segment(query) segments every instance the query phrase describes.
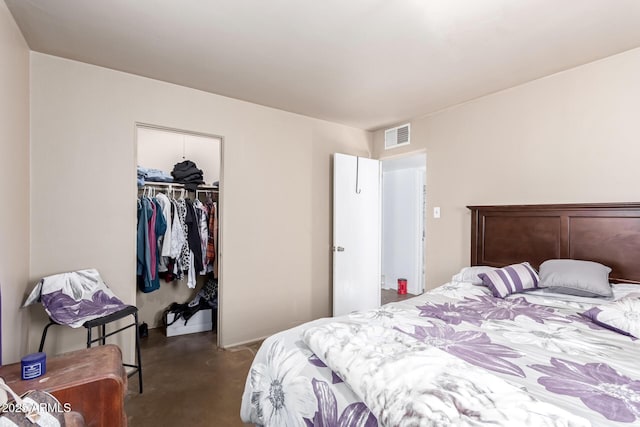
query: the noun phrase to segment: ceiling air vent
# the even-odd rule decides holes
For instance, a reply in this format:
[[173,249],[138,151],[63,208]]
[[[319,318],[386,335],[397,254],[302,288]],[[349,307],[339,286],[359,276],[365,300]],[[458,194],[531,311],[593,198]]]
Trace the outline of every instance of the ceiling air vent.
[[385,130],[385,149],[389,149],[394,148],[399,146],[408,145],[410,142],[410,124],[405,124],[403,125]]

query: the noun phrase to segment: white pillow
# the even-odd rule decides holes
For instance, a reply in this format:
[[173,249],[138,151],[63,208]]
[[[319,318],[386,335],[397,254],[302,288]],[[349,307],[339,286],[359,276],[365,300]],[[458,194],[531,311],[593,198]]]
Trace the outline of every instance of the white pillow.
[[631,336],[635,338],[640,338],[640,294],[633,293],[628,296],[612,303],[594,307],[582,314],[582,316],[589,318],[595,323],[606,328],[622,334]]
[[478,277],[478,274],[487,273],[496,270],[496,267],[484,266],[474,266],[470,267],[465,267],[460,270],[460,272],[452,277],[452,282],[465,282],[470,283],[476,285],[482,285],[483,283],[482,279]]
[[546,288],[555,293],[564,293],[572,295],[587,297],[611,297],[613,294],[609,280],[609,275],[611,268],[596,262],[568,259],[552,259],[542,263],[539,270],[540,281],[539,288]]

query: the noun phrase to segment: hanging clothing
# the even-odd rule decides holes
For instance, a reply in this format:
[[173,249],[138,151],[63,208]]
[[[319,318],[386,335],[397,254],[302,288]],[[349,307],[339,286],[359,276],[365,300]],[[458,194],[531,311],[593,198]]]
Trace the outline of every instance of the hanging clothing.
[[203,267],[202,258],[202,246],[200,238],[199,223],[193,203],[190,199],[186,199],[186,216],[185,221],[187,225],[187,238],[189,249],[192,255],[193,263],[197,272],[201,272]]
[[[218,237],[219,239],[218,222],[218,214],[217,203],[214,203],[214,218],[213,222],[214,226],[214,244],[215,248],[219,248],[219,244]],[[216,256],[213,263],[213,274],[214,278],[218,279],[218,274],[219,260]]]
[[150,272],[150,276],[152,280],[156,278],[157,268],[157,237],[155,227],[156,223],[157,211],[157,207],[152,200],[150,204],[152,211],[152,213],[147,226],[148,226],[149,242],[150,262],[149,266]]
[[160,262],[162,241],[167,229],[167,225],[166,218],[163,213],[162,208],[156,196],[152,200],[152,201],[156,209],[156,213],[155,220],[154,229],[156,248],[155,254],[156,262],[155,269],[157,273]]
[[148,223],[153,211],[148,198],[144,197],[138,200],[137,219],[138,223],[137,228],[137,267],[136,271],[137,275],[143,277],[146,281],[151,281],[151,273],[149,269],[151,262],[149,248],[149,244]]
[[158,236],[163,235],[166,230],[166,222],[159,204],[156,199],[150,199],[147,197],[141,197],[138,202],[138,212],[137,259],[138,263],[137,270],[138,275],[137,280],[139,288],[144,292],[150,292],[159,288],[158,263],[160,256],[158,241]]
[[209,262],[208,260],[207,253],[208,229],[207,222],[208,221],[207,212],[205,207],[199,199],[194,199],[193,205],[195,209],[198,222],[199,234],[201,249],[203,269],[199,270],[200,274],[206,274],[207,266]]
[[217,214],[217,206],[215,202],[212,202],[209,206],[208,229],[207,249],[206,250],[207,256],[209,263],[213,264],[216,260],[216,256],[215,231],[215,218]]
[[190,251],[191,253],[190,264],[187,273],[187,284],[188,288],[193,289],[195,288],[197,284],[197,280],[196,269],[194,265],[194,261],[195,257],[192,251]]
[[182,276],[182,272],[187,270],[189,268],[191,257],[189,247],[187,240],[188,232],[188,227],[186,222],[187,208],[186,203],[184,198],[180,198],[177,202],[178,214],[178,218],[182,227],[184,237],[185,241],[181,248],[181,252],[179,256],[177,265],[179,280]]
[[172,206],[170,200],[165,194],[159,193],[156,197],[157,201],[161,207],[162,213],[166,222],[166,230],[162,238],[161,256],[166,257],[170,257],[171,247],[172,221],[171,216],[171,210]]
[[172,230],[171,237],[170,250],[169,257],[174,259],[179,258],[182,248],[185,243],[185,239],[184,230],[180,218],[178,206],[177,202],[175,200],[171,200],[172,224]]
[[209,198],[205,205],[200,200],[178,199],[160,193],[153,198],[145,196],[139,197],[137,213],[138,220],[136,241],[137,255],[137,284],[142,292],[150,292],[160,288],[160,277],[168,282],[186,278],[188,288],[196,288],[198,276],[213,272],[212,277],[217,276],[216,250],[217,246],[217,204]]

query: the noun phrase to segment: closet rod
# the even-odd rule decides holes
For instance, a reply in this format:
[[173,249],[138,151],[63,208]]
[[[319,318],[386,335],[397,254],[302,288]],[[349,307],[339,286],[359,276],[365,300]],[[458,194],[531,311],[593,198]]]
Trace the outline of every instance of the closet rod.
[[[162,182],[158,182],[148,181],[144,183],[144,187],[139,188],[139,189],[151,187],[160,187],[164,188],[168,187],[177,188],[185,188],[185,185],[180,183]],[[217,186],[200,185],[197,187],[197,191],[210,191],[215,192],[219,191],[219,187]]]

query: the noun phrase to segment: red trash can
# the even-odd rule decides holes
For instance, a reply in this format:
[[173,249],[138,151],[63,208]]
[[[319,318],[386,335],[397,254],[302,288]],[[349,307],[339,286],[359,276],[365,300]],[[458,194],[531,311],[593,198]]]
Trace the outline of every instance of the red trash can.
[[407,279],[401,278],[398,279],[397,293],[400,295],[408,294],[407,293]]

